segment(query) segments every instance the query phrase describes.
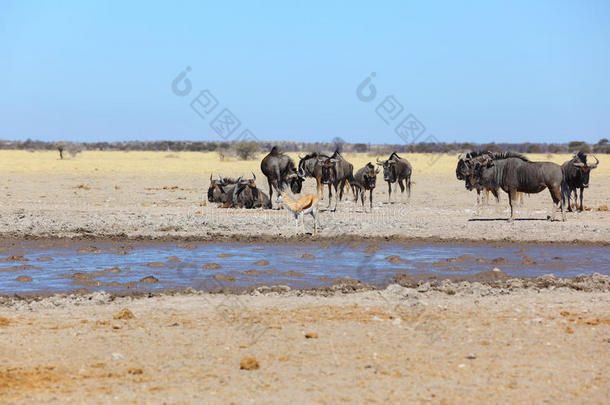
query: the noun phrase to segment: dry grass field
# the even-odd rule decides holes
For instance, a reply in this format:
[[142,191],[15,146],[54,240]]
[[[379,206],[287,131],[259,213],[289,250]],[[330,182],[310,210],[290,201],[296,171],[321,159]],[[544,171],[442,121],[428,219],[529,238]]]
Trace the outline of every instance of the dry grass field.
[[[241,237],[245,236],[288,237],[295,236],[292,218],[286,210],[224,210],[207,203],[206,195],[210,174],[228,176],[251,176],[252,171],[256,174],[258,186],[268,193],[267,181],[260,171],[261,154],[256,160],[244,161],[228,158],[221,161],[217,153],[179,152],[109,152],[87,151],[60,161],[57,152],[0,151],[0,185],[4,193],[1,207],[0,233],[6,237],[108,237],[177,238],[190,237],[208,239],[219,235]],[[548,191],[526,197],[524,205],[517,208],[517,221],[510,224],[502,220],[508,217],[507,195],[501,192],[501,203],[476,207],[476,193],[466,191],[463,183],[455,180],[456,155],[404,154],[414,166],[412,199],[399,198],[397,203],[387,204],[387,186],[379,175],[374,197],[374,210],[366,213],[349,198],[340,203],[337,212],[323,211],[321,217],[322,227],[321,238],[335,238],[347,235],[381,237],[485,240],[580,241],[610,242],[610,216],[604,209],[610,196],[610,156],[600,155],[600,166],[591,174],[591,187],[585,191],[585,204],[590,210],[580,214],[570,214],[566,223],[543,221],[551,211],[551,200]],[[356,170],[377,157],[366,154],[345,154]],[[559,163],[569,159],[571,155],[531,155],[531,160],[548,160]],[[315,192],[315,179],[307,179],[302,192]],[[327,208],[328,200],[326,194],[320,208]],[[298,163],[297,153],[290,156]]]

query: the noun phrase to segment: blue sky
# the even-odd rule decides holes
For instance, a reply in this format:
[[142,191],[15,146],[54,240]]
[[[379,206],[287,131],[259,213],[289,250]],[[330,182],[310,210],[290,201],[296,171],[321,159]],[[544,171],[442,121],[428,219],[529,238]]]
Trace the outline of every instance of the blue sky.
[[[0,94],[0,138],[84,141],[156,140],[221,140],[209,125],[217,113],[227,107],[242,123],[229,140],[248,128],[260,140],[328,141],[337,136],[349,142],[402,143],[394,131],[397,122],[411,113],[427,128],[423,139],[430,134],[440,141],[509,142],[566,142],[577,139],[593,142],[610,135],[610,1],[422,2],[278,2],[181,2],[177,5],[163,5],[152,2],[32,2],[0,1],[0,76],[3,85]],[[218,107],[203,119],[192,110],[189,103],[205,88],[218,100]],[[378,105],[390,94],[405,108],[396,120],[386,124],[375,112]],[[170,90],[173,79],[189,65],[192,90],[188,96],[178,97]],[[356,88],[373,71],[377,97],[365,103],[356,96]]]

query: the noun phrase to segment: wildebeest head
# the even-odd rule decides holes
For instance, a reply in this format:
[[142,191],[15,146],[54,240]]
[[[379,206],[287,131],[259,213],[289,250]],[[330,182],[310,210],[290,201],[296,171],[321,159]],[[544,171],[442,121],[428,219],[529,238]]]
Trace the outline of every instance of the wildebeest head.
[[365,188],[366,187],[369,189],[375,188],[376,182],[376,176],[379,172],[380,170],[379,168],[375,169],[374,165],[370,162],[369,161],[365,167],[365,171],[363,176]]
[[256,176],[253,172],[253,178],[249,179],[242,179],[241,177],[237,180],[237,184],[233,192],[233,197],[234,203],[238,201],[237,197],[242,195],[242,201],[248,206],[259,198],[259,191],[256,185]]
[[219,202],[222,195],[226,193],[225,189],[227,185],[235,184],[235,180],[231,179],[224,180],[222,176],[218,175],[218,180],[213,179],[213,175],[211,173],[210,178],[210,185],[208,189],[208,202]]
[[587,161],[587,156],[584,152],[579,152],[572,158],[572,163],[577,170],[580,174],[581,178],[581,183],[584,188],[587,188],[589,185],[590,171],[596,168],[599,164],[599,160],[594,156],[596,163],[590,166]]
[[302,187],[302,183],[303,183],[305,179],[305,174],[300,170],[296,172],[293,168],[286,177],[286,179],[290,187],[293,194],[297,194],[301,192]]
[[398,174],[397,173],[397,162],[393,158],[386,160],[382,161],[377,158],[377,164],[382,166],[384,170],[384,181],[392,183],[397,181]]
[[338,159],[334,158],[330,158],[318,157],[318,161],[320,162],[322,171],[322,184],[330,184],[334,181],[336,170],[335,166],[338,160]]

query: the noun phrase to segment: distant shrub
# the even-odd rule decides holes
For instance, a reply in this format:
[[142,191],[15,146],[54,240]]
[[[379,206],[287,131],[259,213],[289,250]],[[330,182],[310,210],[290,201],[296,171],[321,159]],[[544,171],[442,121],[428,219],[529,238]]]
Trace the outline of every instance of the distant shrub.
[[249,160],[255,158],[257,154],[260,150],[258,143],[251,141],[243,141],[236,144],[234,148],[236,154],[239,159],[244,160]]

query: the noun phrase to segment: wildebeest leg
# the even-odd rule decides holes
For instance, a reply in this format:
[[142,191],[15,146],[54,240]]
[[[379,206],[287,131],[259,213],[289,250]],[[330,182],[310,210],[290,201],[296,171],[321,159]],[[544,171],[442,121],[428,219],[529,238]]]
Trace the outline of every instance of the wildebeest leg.
[[372,212],[373,198],[373,189],[370,189],[370,193],[369,198],[371,213]]
[[388,182],[388,203],[391,203],[391,192],[392,194],[391,186],[391,182],[388,181],[387,184]]
[[403,179],[398,179],[398,181],[397,181],[400,187],[401,191],[401,201],[404,201],[404,195],[405,187],[403,183]]
[[580,190],[580,204],[579,211],[582,212],[584,208],[583,201],[583,194],[584,188],[581,187]]
[[556,216],[557,203],[558,205],[559,203],[561,211],[562,215],[562,220],[566,221],[565,220],[565,216],[563,210],[563,205],[561,197],[561,191],[559,186],[552,186],[548,188],[552,198],[553,203],[552,214],[549,218],[550,220],[554,220]]
[[342,179],[340,182],[339,180],[335,186],[335,193],[336,199],[338,195],[338,201],[342,201],[344,191],[345,183]]
[[524,203],[524,193],[522,192],[520,192],[520,197],[519,195],[520,201],[520,202],[521,207]]
[[328,186],[328,209],[330,209],[332,196],[332,186],[330,183]]
[[410,174],[408,178],[406,178],[407,196],[407,198],[410,199],[411,195],[411,181]]
[[575,188],[574,191],[574,210],[577,210],[578,208],[578,189]]
[[271,179],[268,178],[269,193],[270,197],[271,206],[273,206],[273,201],[272,196],[273,198],[273,190],[272,183]]
[[515,221],[514,220],[514,206],[513,202],[516,201],[516,190],[509,190],[508,195],[509,199],[510,211],[510,215],[509,222]]

